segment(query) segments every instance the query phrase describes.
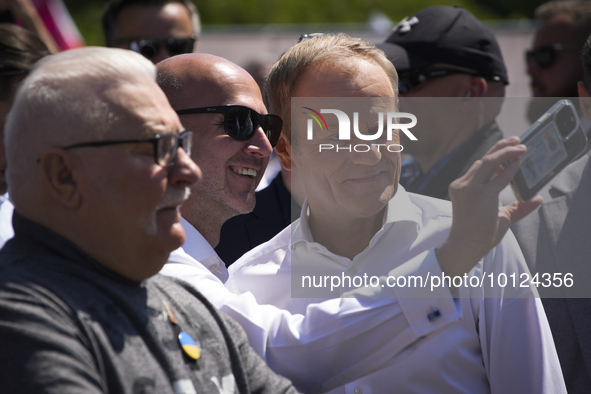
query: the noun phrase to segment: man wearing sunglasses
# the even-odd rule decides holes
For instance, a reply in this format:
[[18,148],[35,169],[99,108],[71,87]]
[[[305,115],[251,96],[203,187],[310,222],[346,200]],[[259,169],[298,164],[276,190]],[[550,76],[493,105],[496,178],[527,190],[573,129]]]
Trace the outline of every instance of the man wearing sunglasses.
[[180,223],[180,204],[187,199],[189,187],[201,178],[200,170],[190,158],[192,133],[184,128],[155,81],[156,69],[152,63],[131,51],[106,48],[82,48],[55,54],[37,63],[17,93],[6,127],[9,190],[15,206],[13,221],[15,236],[0,250],[0,336],[3,342],[0,354],[0,379],[3,391],[14,393],[269,393],[295,393],[290,382],[272,372],[249,346],[240,325],[217,312],[195,289],[183,282],[158,275],[170,252],[181,245],[186,237]]
[[424,9],[401,21],[384,43],[378,44],[399,73],[400,108],[416,115],[420,121],[413,129],[418,141],[403,140],[404,152],[413,156],[402,163],[400,184],[408,191],[443,199],[449,199],[448,188],[453,181],[466,173],[472,164],[483,156],[503,136],[494,119],[500,111],[508,78],[507,72],[497,40],[492,32],[468,11],[460,7],[437,6]]
[[[530,81],[533,99],[528,103],[527,114],[528,120],[533,123],[537,119],[556,102],[556,98],[571,98],[577,96],[577,83],[583,79],[583,69],[581,65],[581,51],[587,37],[591,32],[591,3],[587,1],[575,0],[566,1],[552,1],[542,4],[536,9],[535,15],[540,25],[535,33],[532,48],[526,52],[527,72],[530,77]],[[588,134],[591,129],[591,124],[581,116],[582,125]],[[579,111],[581,115],[578,100],[571,99]]]
[[181,54],[194,52],[196,50],[201,28],[196,6],[190,0],[110,0],[105,7],[102,16],[102,24],[106,46],[130,49],[141,54],[155,64],[169,57]]
[[527,71],[531,79],[532,96],[537,97],[577,97],[577,82],[583,80],[583,69],[581,65],[581,52],[583,45],[591,31],[591,3],[584,1],[553,1],[543,4],[536,9],[535,15],[540,24],[535,33],[532,50],[526,51]]

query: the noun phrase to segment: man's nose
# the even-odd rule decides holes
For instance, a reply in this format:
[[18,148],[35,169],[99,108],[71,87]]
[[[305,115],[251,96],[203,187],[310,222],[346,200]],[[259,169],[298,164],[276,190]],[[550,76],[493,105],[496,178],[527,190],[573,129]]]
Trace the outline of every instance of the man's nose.
[[177,155],[174,165],[170,168],[169,175],[170,184],[181,187],[190,186],[202,178],[202,173],[200,168],[189,156],[184,150],[183,148],[178,148]]
[[256,156],[262,158],[267,157],[271,155],[273,149],[267,136],[260,125],[257,130],[251,139],[245,141],[245,145],[244,150],[247,154]]

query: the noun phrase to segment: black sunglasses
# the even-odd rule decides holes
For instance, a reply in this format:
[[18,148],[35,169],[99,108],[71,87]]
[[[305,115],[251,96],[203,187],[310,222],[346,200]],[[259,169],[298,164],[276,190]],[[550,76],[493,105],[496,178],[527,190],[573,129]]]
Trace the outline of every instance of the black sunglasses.
[[115,42],[119,45],[124,44],[129,45],[130,49],[142,55],[150,60],[156,56],[162,46],[165,46],[171,57],[172,56],[193,52],[195,42],[197,41],[197,35],[193,34],[192,36],[178,38],[172,37],[164,39],[135,39],[119,40]]
[[321,37],[327,35],[326,33],[307,33],[303,34],[299,37],[298,42],[299,43],[303,40],[317,37]]
[[528,50],[526,53],[526,61],[528,65],[534,62],[541,68],[546,68],[551,66],[555,61],[557,57],[557,52],[562,51],[573,51],[577,52],[582,50],[582,45],[573,45],[553,44],[551,45],[545,46],[538,48],[534,50]]
[[474,76],[474,77],[479,76],[479,74],[471,72],[454,69],[435,68],[431,69],[426,69],[412,70],[399,72],[399,79],[398,81],[399,93],[405,94],[406,93],[420,85],[428,81],[451,75],[460,74],[464,74]]
[[89,142],[76,144],[61,148],[65,150],[84,147],[98,147],[121,144],[142,143],[152,143],[154,147],[154,157],[155,163],[163,167],[171,167],[175,163],[179,146],[182,147],[188,156],[190,156],[192,143],[193,134],[190,130],[179,135],[172,133],[168,133],[157,135],[153,138],[126,140],[113,140]]
[[262,115],[249,107],[238,105],[226,105],[224,106],[218,106],[194,108],[179,110],[175,111],[178,115],[199,114],[222,114],[224,117],[224,129],[225,133],[236,140],[245,141],[251,139],[254,135],[260,124],[272,147],[275,147],[279,139],[282,128],[282,120],[279,116],[270,114],[266,115]]

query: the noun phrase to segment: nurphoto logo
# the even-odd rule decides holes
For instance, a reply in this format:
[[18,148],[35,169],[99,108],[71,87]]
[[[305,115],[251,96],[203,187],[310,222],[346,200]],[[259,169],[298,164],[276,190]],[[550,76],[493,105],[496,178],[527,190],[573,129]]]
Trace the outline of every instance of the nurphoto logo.
[[[335,109],[320,109],[320,112],[308,107],[301,107],[306,110],[305,114],[311,117],[307,122],[307,140],[313,140],[313,133],[314,121],[319,126],[321,131],[329,131],[328,125],[325,117],[321,114],[331,114],[336,116],[338,121],[338,141],[351,141],[351,128],[357,139],[364,141],[375,141],[381,138],[385,131],[388,142],[393,140],[393,130],[400,130],[411,140],[415,141],[418,139],[408,130],[417,124],[417,120],[416,116],[410,113],[398,112],[378,112],[377,130],[372,134],[364,134],[359,131],[359,112],[353,112],[353,127],[351,127],[351,122],[349,117],[345,112]],[[403,149],[402,145],[396,143],[388,144],[358,144],[345,146],[332,144],[321,143],[319,146],[319,152],[330,150],[356,152],[367,152],[373,147],[377,147],[378,151],[383,147],[390,152],[401,152]],[[410,119],[410,123],[397,123],[401,119]],[[386,123],[386,127],[384,131],[384,123]]]

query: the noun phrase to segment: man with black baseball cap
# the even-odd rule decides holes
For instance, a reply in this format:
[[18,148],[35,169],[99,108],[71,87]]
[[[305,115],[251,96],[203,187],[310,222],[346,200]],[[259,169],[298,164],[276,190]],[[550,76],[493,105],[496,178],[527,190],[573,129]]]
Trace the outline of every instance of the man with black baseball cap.
[[[450,183],[465,173],[475,161],[481,158],[503,136],[494,119],[500,111],[508,82],[508,75],[498,43],[491,30],[468,11],[460,7],[436,6],[424,9],[409,17],[404,18],[395,28],[385,42],[376,46],[384,51],[399,73],[399,88],[401,100],[401,108],[416,115],[419,121],[413,130],[419,141],[403,141],[404,150],[413,157],[403,162],[400,183],[409,191],[439,198],[449,199],[448,188]],[[424,99],[411,99],[418,96]]]

